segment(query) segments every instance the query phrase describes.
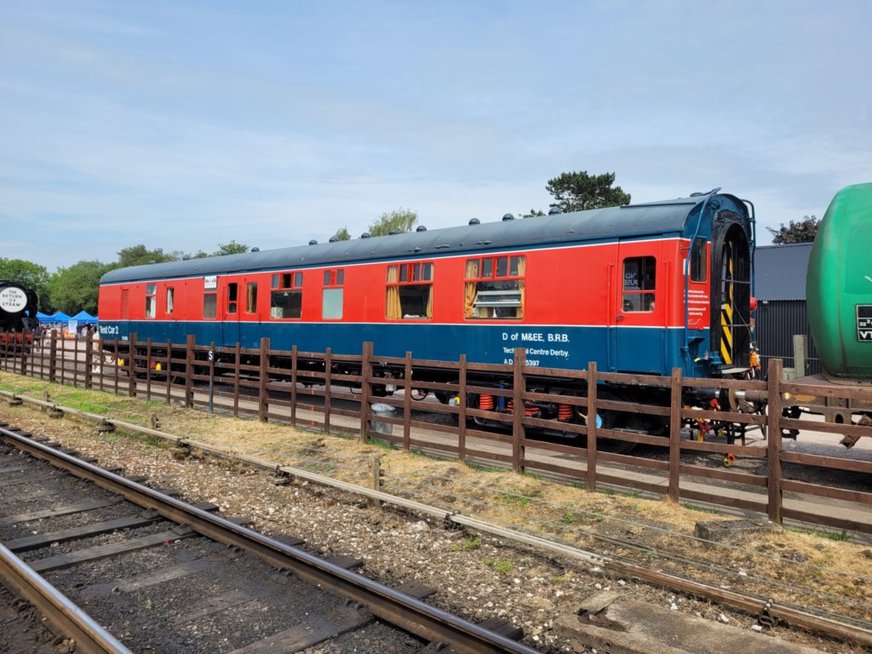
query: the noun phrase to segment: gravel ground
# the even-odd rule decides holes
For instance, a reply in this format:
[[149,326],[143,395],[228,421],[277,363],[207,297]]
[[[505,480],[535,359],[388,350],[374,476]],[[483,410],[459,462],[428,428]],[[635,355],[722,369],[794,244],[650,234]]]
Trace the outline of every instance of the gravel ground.
[[[477,622],[494,617],[506,618],[524,630],[526,643],[543,651],[572,651],[554,632],[554,620],[560,612],[573,611],[588,595],[610,588],[628,597],[749,629],[756,623],[752,617],[726,610],[709,602],[676,594],[631,580],[611,577],[598,569],[563,560],[489,537],[455,531],[389,507],[374,507],[361,497],[305,482],[279,487],[270,474],[237,465],[196,458],[175,459],[167,448],[154,446],[141,439],[117,436],[95,437],[92,428],[70,420],[52,421],[39,412],[18,407],[13,415],[0,409],[0,418],[32,431],[48,429],[54,438],[86,455],[97,457],[104,466],[122,465],[128,474],[146,475],[151,486],[177,489],[187,500],[217,503],[225,515],[250,517],[255,528],[270,534],[291,534],[305,540],[307,548],[316,553],[349,555],[364,560],[363,574],[391,585],[413,580],[437,589],[437,594],[428,601]],[[860,652],[864,650],[778,627],[773,634],[830,652]],[[487,473],[480,473],[483,490],[491,483]],[[615,530],[632,534],[634,528],[625,526]],[[415,499],[428,503],[431,498],[419,495]],[[428,459],[415,456],[424,468]]]

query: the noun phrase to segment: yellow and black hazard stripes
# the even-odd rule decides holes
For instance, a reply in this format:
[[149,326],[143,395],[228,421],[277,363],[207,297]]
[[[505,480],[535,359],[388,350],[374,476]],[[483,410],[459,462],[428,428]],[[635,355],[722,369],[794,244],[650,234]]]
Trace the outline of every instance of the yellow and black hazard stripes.
[[722,361],[726,364],[733,364],[734,292],[734,255],[732,242],[727,241],[724,246],[724,262],[723,299],[721,307],[720,324],[720,353]]

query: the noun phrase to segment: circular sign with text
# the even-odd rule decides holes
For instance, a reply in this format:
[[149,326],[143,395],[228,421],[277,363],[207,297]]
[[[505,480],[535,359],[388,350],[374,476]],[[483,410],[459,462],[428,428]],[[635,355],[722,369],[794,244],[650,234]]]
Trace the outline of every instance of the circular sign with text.
[[6,287],[0,291],[0,309],[9,313],[15,313],[23,311],[27,305],[27,295],[23,290],[17,287]]

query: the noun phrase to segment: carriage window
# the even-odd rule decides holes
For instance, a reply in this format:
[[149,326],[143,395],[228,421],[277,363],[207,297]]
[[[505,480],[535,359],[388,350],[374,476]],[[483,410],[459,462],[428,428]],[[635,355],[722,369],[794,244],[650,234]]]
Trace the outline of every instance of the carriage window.
[[324,271],[323,276],[322,303],[322,319],[327,320],[338,320],[343,318],[343,290],[342,285],[344,281],[344,269],[331,269]]
[[172,314],[174,310],[174,287],[166,287],[166,314]]
[[301,318],[303,273],[298,271],[276,274],[272,276],[272,286],[270,312],[270,318],[275,319]]
[[238,283],[229,283],[227,289],[228,289],[228,293],[227,297],[228,301],[227,308],[227,313],[232,314],[237,313],[238,289]]
[[464,317],[471,319],[519,319],[524,317],[525,293],[525,275],[526,269],[525,256],[499,256],[467,260],[465,274]]
[[655,276],[656,262],[655,257],[630,257],[624,260],[623,271],[623,312],[650,312],[655,310]]
[[430,261],[389,265],[387,269],[386,305],[386,318],[391,319],[432,319],[433,305],[432,283],[433,277],[433,265]]
[[203,318],[215,318],[217,314],[217,293],[213,292],[209,293],[208,292],[204,294],[204,301]]
[[246,313],[256,313],[257,309],[257,292],[258,284],[255,282],[248,282],[246,289]]
[[146,284],[145,315],[146,318],[156,318],[156,284]]
[[707,277],[706,270],[706,239],[697,237],[693,242],[690,257],[690,267],[691,281],[696,282],[705,282]]

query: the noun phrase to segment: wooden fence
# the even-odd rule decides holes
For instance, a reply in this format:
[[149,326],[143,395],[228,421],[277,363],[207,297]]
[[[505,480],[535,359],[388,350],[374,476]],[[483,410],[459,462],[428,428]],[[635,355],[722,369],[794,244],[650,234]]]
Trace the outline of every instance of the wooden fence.
[[[423,450],[470,463],[504,465],[517,472],[545,473],[583,484],[590,490],[606,485],[664,495],[673,501],[697,501],[765,515],[778,524],[786,519],[872,533],[872,492],[866,491],[872,462],[784,451],[781,430],[806,430],[864,438],[872,437],[872,428],[782,416],[786,396],[825,397],[835,403],[872,402],[871,387],[782,382],[781,360],[770,360],[767,381],[684,378],[676,367],[670,377],[600,372],[592,362],[585,371],[525,367],[523,348],[515,352],[513,365],[477,364],[462,357],[453,362],[377,356],[366,342],[360,355],[272,350],[268,338],[257,348],[217,348],[188,339],[182,344],[137,341],[135,334],[127,341],[69,340],[52,331],[36,343],[0,338],[0,369],[50,381],[147,399],[288,423],[296,427],[382,439],[406,450]],[[540,401],[571,407],[572,414],[595,416],[610,411],[654,416],[670,425],[666,436],[601,426],[594,420],[573,422],[545,419],[523,409],[501,412],[468,406],[465,401],[442,403],[418,400],[426,392],[457,398],[487,393],[504,407],[526,407]],[[766,412],[726,411],[715,405],[706,410],[682,406],[683,390],[691,388],[756,392],[769,400]],[[669,406],[618,401],[603,391],[611,385],[659,387],[670,399]],[[813,469],[860,478],[859,490],[784,477],[785,465],[792,471]],[[555,396],[530,389],[530,377],[538,383],[556,378],[573,393]],[[615,441],[645,446],[648,457],[615,453]],[[451,383],[416,380],[415,370],[440,371]],[[745,445],[745,432],[757,428],[765,437],[765,447]],[[562,432],[569,438],[564,442],[550,442],[534,437],[544,429]],[[512,383],[501,389],[475,381],[496,373]],[[714,426],[704,440],[686,438],[694,425]],[[503,423],[505,429],[487,430],[474,426],[475,417]],[[385,385],[392,385],[402,394],[384,395]]]

